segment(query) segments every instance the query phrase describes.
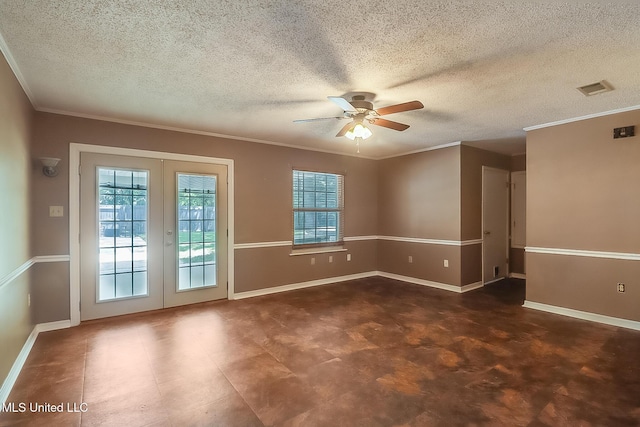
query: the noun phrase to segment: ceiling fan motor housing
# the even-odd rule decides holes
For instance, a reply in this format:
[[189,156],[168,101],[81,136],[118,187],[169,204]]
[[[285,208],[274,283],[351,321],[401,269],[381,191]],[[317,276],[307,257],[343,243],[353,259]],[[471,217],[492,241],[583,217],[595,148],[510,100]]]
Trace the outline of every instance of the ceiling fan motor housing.
[[365,96],[363,95],[356,95],[352,97],[352,101],[350,103],[351,105],[362,113],[367,113],[365,112],[373,111],[373,106],[372,102],[366,101],[365,100]]

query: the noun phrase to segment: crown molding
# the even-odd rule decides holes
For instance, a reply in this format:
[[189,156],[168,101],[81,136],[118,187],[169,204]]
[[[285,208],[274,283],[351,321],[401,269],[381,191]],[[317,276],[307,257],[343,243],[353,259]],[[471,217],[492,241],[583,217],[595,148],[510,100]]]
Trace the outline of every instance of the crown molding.
[[23,75],[18,66],[4,38],[0,32],[0,50],[4,56],[9,66],[12,71],[30,102],[33,108],[37,110],[37,103],[35,102],[35,98],[32,92],[28,86],[26,80]]
[[622,113],[626,112],[633,111],[640,109],[640,105],[635,105],[637,106],[632,106],[593,114],[551,122],[543,124],[531,126],[522,129],[526,132],[566,124],[600,117]]
[[279,146],[287,148],[318,152],[329,154],[352,157],[370,160],[375,160],[377,158],[331,150],[326,150],[315,148],[301,146],[254,138],[231,135],[213,132],[190,129],[144,122],[121,119],[105,116],[80,113],[70,111],[47,108],[36,108],[36,111],[46,113],[62,115],[87,119],[134,126],[198,135],[256,143],[270,145]]
[[434,146],[401,153],[388,156],[378,157],[374,160],[382,160],[394,158],[414,154],[425,152],[462,145],[462,141],[454,141],[456,142],[447,143]]

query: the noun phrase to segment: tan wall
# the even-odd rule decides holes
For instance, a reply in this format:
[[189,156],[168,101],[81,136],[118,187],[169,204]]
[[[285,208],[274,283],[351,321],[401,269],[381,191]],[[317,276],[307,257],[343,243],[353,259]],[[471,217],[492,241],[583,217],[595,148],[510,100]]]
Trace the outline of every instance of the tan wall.
[[461,247],[461,286],[478,283],[482,281],[482,244],[475,244]]
[[520,155],[516,155],[511,157],[511,169],[509,169],[513,172],[522,171],[526,171],[526,154],[522,154]]
[[[32,162],[29,150],[33,115],[32,109],[28,100],[4,58],[0,54],[0,192],[1,196],[0,223],[0,280],[9,275],[31,258],[29,220],[30,172],[32,168]],[[2,384],[33,327],[27,303],[30,282],[28,270],[13,280],[0,285],[0,362],[0,384]]]
[[511,273],[525,274],[525,249],[521,248],[509,248],[509,268]]
[[[237,250],[235,254],[236,266],[245,266],[245,268],[236,268],[236,292],[252,291],[266,288],[327,278],[343,276],[361,272],[371,272],[376,271],[376,263],[377,245],[375,240],[349,242],[345,244],[346,252],[338,252],[290,256],[290,247],[256,248]],[[347,261],[346,254],[351,254],[351,261]],[[328,262],[331,255],[333,262]],[[313,257],[314,265],[310,264]]]
[[[510,248],[510,253],[509,260],[510,258],[509,268],[511,273],[525,274],[525,250],[521,248]],[[511,172],[526,171],[526,154],[511,156]]]
[[640,180],[640,137],[612,140],[613,128],[628,125],[640,126],[640,110],[613,115],[532,131],[527,134],[527,245],[544,247],[640,253],[640,198],[637,193]]
[[[46,113],[36,113],[34,155],[54,156],[62,158],[60,175],[54,179],[36,179],[33,203],[34,214],[33,231],[39,237],[33,241],[36,255],[69,254],[68,208],[69,204],[69,142],[131,148],[233,159],[235,170],[235,244],[292,240],[292,168],[345,173],[345,233],[347,237],[377,234],[377,163],[369,160],[277,146],[134,126]],[[236,292],[331,277],[338,271],[342,274],[354,274],[375,269],[375,262],[361,262],[366,259],[375,260],[375,240],[366,245],[352,245],[353,262],[342,265],[338,263],[333,265],[317,264],[312,268],[309,255],[289,257],[290,250],[279,251],[269,248],[236,250]],[[41,284],[42,291],[35,295],[40,299],[48,298],[48,313],[46,321],[60,320],[61,313],[68,312],[69,289],[68,274],[54,275],[48,273],[60,266],[40,265],[38,277],[49,282]],[[65,218],[48,218],[48,205],[61,205],[65,207]],[[259,270],[264,281],[258,283],[252,279]]]
[[31,269],[32,297],[31,302],[33,321],[36,324],[69,319],[70,313],[69,284],[69,262],[53,262],[51,263],[37,263]]
[[[549,254],[527,253],[527,283],[526,300],[536,302],[630,320],[640,321],[640,287],[639,283],[640,273],[640,261],[603,259]],[[616,286],[617,282],[626,283],[626,293],[617,293]]]
[[[379,162],[379,177],[378,211],[379,221],[378,234],[384,236],[456,241],[460,239],[460,146],[452,147],[383,160]],[[381,271],[450,285],[461,286],[461,260],[460,247],[453,246],[381,240],[378,243],[378,269]],[[449,259],[449,268],[443,268],[443,259]],[[410,254],[413,258],[413,263],[407,262]]]
[[444,240],[460,240],[460,146],[447,148],[383,160],[379,163],[379,203],[378,208],[379,222],[378,233],[382,235]]
[[[455,246],[380,240],[378,244],[378,270],[384,272],[456,286],[462,286],[460,274],[461,268],[461,260],[460,247]],[[445,258],[449,261],[449,267],[445,268],[442,263]],[[410,255],[413,262],[409,262]]]
[[[459,241],[481,239],[482,197],[482,165],[510,170],[511,157],[467,146],[462,145],[453,147],[380,161],[379,188],[379,234],[387,236]],[[459,286],[475,283],[482,280],[482,248],[481,244],[459,247],[391,241],[378,243],[378,267],[382,271]],[[414,256],[414,264],[408,264],[408,255]],[[443,266],[445,258],[449,261],[449,268]]]
[[[527,246],[640,254],[640,200],[638,189],[640,178],[640,138],[636,137],[616,140],[612,138],[613,128],[631,125],[640,126],[640,110],[636,110],[527,132]],[[577,260],[570,256],[558,255],[541,256],[527,252],[527,300],[640,321],[640,308],[634,295],[640,284],[637,261],[622,262],[618,260],[587,258]],[[626,282],[628,291],[622,295],[616,292],[616,282]],[[598,265],[598,273],[589,267]],[[590,277],[586,271],[594,272]]]

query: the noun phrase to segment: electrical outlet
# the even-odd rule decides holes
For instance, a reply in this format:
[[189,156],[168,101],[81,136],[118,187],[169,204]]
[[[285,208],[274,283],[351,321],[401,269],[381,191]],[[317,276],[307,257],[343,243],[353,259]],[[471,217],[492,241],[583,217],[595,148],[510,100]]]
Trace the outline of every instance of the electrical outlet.
[[332,263],[333,261],[333,256],[331,255],[329,255],[328,260],[329,263]]
[[411,263],[413,262],[413,258],[410,254],[408,257],[408,262]]
[[315,265],[315,257],[312,257],[310,263],[312,264],[310,265]]
[[447,268],[449,267],[449,263],[447,259],[445,259],[443,263],[444,267]]
[[620,293],[624,293],[625,291],[625,284],[623,283],[618,283],[617,286],[617,291]]
[[349,261],[351,261],[351,255],[349,252],[346,256],[346,260]]
[[49,206],[49,216],[52,217],[62,217],[63,215],[63,207],[61,206]]

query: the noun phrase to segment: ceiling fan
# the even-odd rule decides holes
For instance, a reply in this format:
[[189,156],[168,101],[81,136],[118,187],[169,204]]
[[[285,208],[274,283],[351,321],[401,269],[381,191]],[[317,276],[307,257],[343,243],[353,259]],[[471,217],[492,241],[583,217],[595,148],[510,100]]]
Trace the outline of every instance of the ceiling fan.
[[424,105],[418,100],[375,109],[372,102],[365,100],[365,95],[354,95],[350,101],[342,97],[334,96],[330,96],[327,98],[343,109],[343,116],[297,120],[293,123],[300,123],[324,120],[341,119],[351,119],[351,122],[346,124],[335,136],[340,137],[345,136],[350,139],[360,138],[365,139],[371,136],[371,132],[365,125],[370,124],[384,127],[398,131],[403,131],[410,127],[409,125],[381,118],[381,116],[424,108]]

